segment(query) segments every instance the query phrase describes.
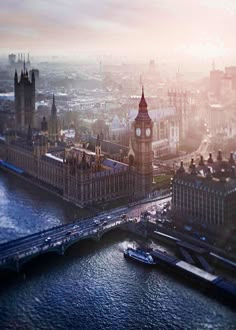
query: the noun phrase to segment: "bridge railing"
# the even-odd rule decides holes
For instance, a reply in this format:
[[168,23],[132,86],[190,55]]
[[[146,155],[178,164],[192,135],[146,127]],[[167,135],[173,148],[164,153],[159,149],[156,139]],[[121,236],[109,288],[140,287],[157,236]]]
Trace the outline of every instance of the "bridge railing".
[[[34,246],[28,247],[28,246],[20,252],[15,253],[6,257],[4,255],[1,259],[0,255],[0,266],[4,266],[8,264],[18,262],[23,259],[32,257],[56,248],[60,249],[61,247],[73,242],[75,242],[83,238],[91,236],[99,236],[103,234],[109,230],[116,227],[132,222],[132,221],[128,219],[124,222],[119,220],[105,225],[101,225],[97,227],[77,232],[72,232],[69,237],[57,238],[53,241],[47,244],[40,242],[38,246]],[[55,231],[60,231],[58,230],[63,226],[55,227]],[[22,241],[18,240],[14,243],[19,243]],[[42,234],[42,231],[38,235],[39,238]],[[38,237],[34,233],[33,237],[34,236]]]

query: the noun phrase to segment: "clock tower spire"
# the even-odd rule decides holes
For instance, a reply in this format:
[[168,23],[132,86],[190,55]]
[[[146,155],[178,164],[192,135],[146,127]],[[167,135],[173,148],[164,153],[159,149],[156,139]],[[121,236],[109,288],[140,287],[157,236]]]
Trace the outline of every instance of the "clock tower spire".
[[153,122],[149,115],[147,107],[147,103],[145,99],[144,93],[144,89],[142,86],[142,95],[139,104],[139,108],[138,113],[133,125],[134,133],[134,147],[136,175],[135,190],[137,197],[144,197],[152,191],[153,169],[152,161],[153,161],[152,141],[153,129]]

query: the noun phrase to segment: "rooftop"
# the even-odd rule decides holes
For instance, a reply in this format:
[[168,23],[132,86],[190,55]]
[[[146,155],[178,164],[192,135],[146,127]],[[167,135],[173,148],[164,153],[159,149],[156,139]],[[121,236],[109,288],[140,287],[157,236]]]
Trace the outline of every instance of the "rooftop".
[[214,160],[210,153],[209,157],[207,161],[201,157],[200,161],[197,166],[192,159],[188,168],[183,166],[183,161],[181,164],[174,177],[174,182],[184,185],[188,185],[197,189],[210,192],[212,191],[216,192],[217,191],[221,193],[228,193],[236,191],[236,179],[235,162],[233,153],[231,153],[228,160],[223,160],[222,154],[219,149],[217,160]]

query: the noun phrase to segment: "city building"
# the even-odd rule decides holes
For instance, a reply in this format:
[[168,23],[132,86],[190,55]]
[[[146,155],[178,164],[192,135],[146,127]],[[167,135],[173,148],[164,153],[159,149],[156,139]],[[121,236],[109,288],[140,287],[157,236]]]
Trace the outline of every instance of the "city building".
[[[3,160],[21,169],[24,176],[31,180],[54,191],[65,199],[81,207],[120,198],[131,200],[147,196],[152,190],[153,173],[152,162],[153,157],[152,146],[153,123],[148,114],[146,102],[143,91],[139,106],[139,111],[132,128],[134,154],[128,158],[128,150],[124,147],[124,152],[120,153],[122,146],[116,145],[114,149],[111,142],[105,143],[97,136],[93,150],[89,150],[87,145],[67,145],[60,140],[59,131],[60,122],[58,121],[54,95],[50,118],[43,117],[40,128],[32,130],[33,124],[32,97],[32,84],[29,80],[28,73],[24,69],[22,73],[20,83],[23,87],[19,90],[17,72],[15,76],[16,99],[20,98],[29,108],[22,108],[20,103],[16,105],[16,126],[18,130],[7,131],[5,139],[1,139],[0,148],[0,155]],[[103,153],[102,145],[108,149],[112,147],[117,155],[118,153],[123,161],[116,160],[109,157],[109,152]]]
[[61,123],[57,115],[57,110],[55,102],[55,97],[53,94],[53,101],[51,109],[51,113],[48,122],[48,136],[50,143],[56,145],[54,144],[58,143],[61,137]]
[[144,96],[144,91],[142,88],[142,95],[141,99],[139,103],[139,110],[134,122],[132,126],[132,134],[133,138],[132,141],[132,145],[133,155],[130,154],[130,162],[135,164],[135,194],[138,196],[143,197],[152,191],[153,171],[153,163],[152,165],[153,157],[152,145],[153,133],[153,122],[149,115],[147,108],[147,103]]
[[[171,154],[175,154],[178,152],[180,140],[179,125],[180,127],[179,121],[179,117],[176,108],[173,106],[164,106],[157,109],[153,109],[149,110],[149,115],[153,122],[153,130],[152,145],[152,149],[154,153],[154,157],[165,156]],[[137,114],[137,109],[131,109],[129,113],[129,120],[131,125],[134,119]]]
[[34,123],[35,109],[35,81],[34,74],[32,74],[32,79],[30,80],[27,69],[26,70],[25,64],[22,71],[19,80],[17,71],[15,71],[14,84],[15,98],[16,130],[26,132],[29,126],[34,129],[35,125]]
[[213,97],[215,102],[225,102],[227,103],[233,99],[236,95],[235,93],[236,89],[236,67],[232,66],[228,67],[225,67],[225,70],[216,70],[213,62],[212,70],[210,72],[210,83],[209,87],[210,97]]
[[129,134],[129,128],[128,121],[123,118],[119,118],[116,114],[112,120],[112,121],[109,126],[109,139],[122,145],[128,146]]
[[216,70],[214,64],[210,73],[210,92],[213,93],[216,98],[219,99],[221,94],[221,81],[224,75],[224,72],[221,70]]
[[182,143],[186,138],[189,130],[189,126],[191,111],[191,107],[187,92],[183,91],[169,90],[168,92],[169,102],[169,106],[175,108],[179,123],[179,135],[180,143]]
[[223,104],[210,104],[208,105],[208,109],[207,118],[209,126],[209,129],[212,135],[221,139],[221,143],[222,141],[233,138],[236,136],[236,106],[235,102],[231,102],[233,103]]
[[100,141],[98,135],[95,148],[93,152],[84,148],[72,146],[71,147],[62,145],[51,148],[48,143],[48,139],[43,135],[33,136],[29,128],[27,138],[17,138],[12,135],[7,137],[6,143],[1,143],[1,157],[11,164],[20,168],[24,171],[24,175],[33,180],[60,194],[64,199],[82,207],[96,203],[107,201],[123,197],[129,197],[134,188],[134,170],[127,164],[123,163],[104,157],[101,147]]
[[10,66],[14,66],[16,62],[16,55],[14,54],[9,54],[8,57],[8,61]]
[[12,130],[15,126],[15,110],[14,97],[14,93],[0,93],[0,130],[1,134],[3,132],[8,128],[12,128]]
[[32,75],[34,71],[35,85],[37,90],[37,87],[39,83],[39,70],[37,69],[32,68],[34,69],[29,70],[29,74],[31,81],[32,79]]
[[211,132],[213,135],[219,132],[224,127],[225,123],[226,110],[224,106],[221,104],[212,104],[208,105],[208,120],[209,128]]
[[232,87],[235,92],[236,90],[236,66],[228,66],[230,67],[225,67],[225,71],[226,75],[231,77],[232,79]]
[[202,156],[197,167],[192,158],[192,160],[188,169],[184,168],[182,161],[181,164],[172,181],[172,200],[173,210],[176,212],[188,221],[195,221],[198,223],[204,223],[210,226],[222,226],[235,227],[236,211],[236,182],[235,161],[232,152],[228,160],[223,160],[221,151],[220,150],[215,161],[210,153],[208,160],[204,161]]
[[[103,153],[105,156],[118,161],[128,163],[128,159],[127,159],[129,151],[129,147],[124,146],[114,142],[113,141],[105,140],[103,136],[101,134],[100,137],[100,142],[102,149]],[[94,150],[96,142],[96,137],[92,136],[87,136],[89,137],[85,137],[85,145],[87,145],[87,149],[91,151]]]
[[18,53],[17,55],[13,54],[10,54],[8,57],[9,65],[13,68],[20,71],[24,64],[26,66],[28,70],[30,69],[31,65],[30,56],[28,52],[28,54],[22,53]]

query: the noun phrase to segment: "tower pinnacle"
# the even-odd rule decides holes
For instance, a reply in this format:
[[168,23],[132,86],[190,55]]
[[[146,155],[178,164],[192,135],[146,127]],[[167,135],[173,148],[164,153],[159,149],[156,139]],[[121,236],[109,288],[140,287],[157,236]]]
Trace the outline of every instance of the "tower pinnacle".
[[25,58],[25,54],[24,56],[23,69],[23,73],[25,76],[26,70]]
[[144,94],[144,87],[142,84],[142,94],[141,99],[139,104],[139,108],[142,107],[147,107],[147,105]]
[[51,114],[52,116],[56,116],[57,112],[57,109],[55,103],[55,96],[53,93],[53,101],[51,110]]
[[14,78],[15,82],[18,82],[18,77],[17,70],[15,70],[15,73]]
[[147,107],[147,103],[145,99],[144,92],[144,88],[142,85],[142,93],[141,98],[139,104],[139,109],[138,114],[135,120],[146,120],[150,121],[151,120],[148,113]]

